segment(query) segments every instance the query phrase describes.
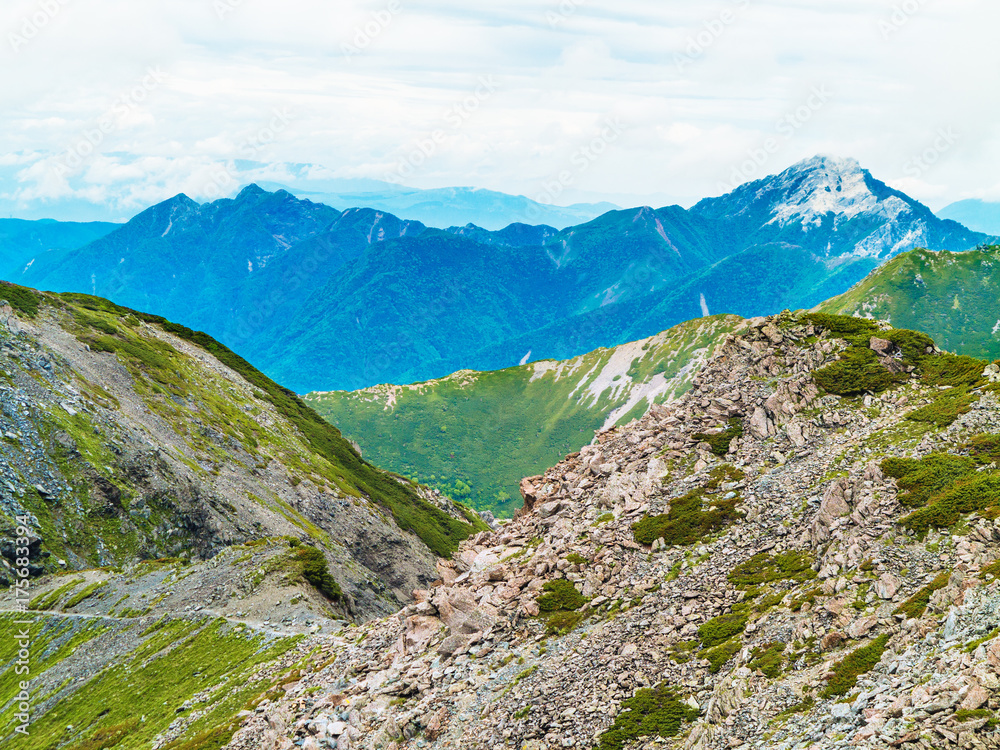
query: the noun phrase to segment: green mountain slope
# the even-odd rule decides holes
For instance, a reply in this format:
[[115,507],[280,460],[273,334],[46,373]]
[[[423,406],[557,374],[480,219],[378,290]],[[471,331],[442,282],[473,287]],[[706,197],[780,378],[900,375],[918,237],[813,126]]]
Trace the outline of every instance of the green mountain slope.
[[521,478],[537,473],[563,456],[591,442],[594,431],[642,416],[652,403],[663,402],[685,393],[697,368],[743,320],[735,316],[718,316],[684,323],[654,337],[608,349],[602,349],[565,361],[544,361],[493,372],[460,371],[446,378],[408,386],[384,385],[353,392],[342,391],[310,394],[304,400],[361,446],[367,459],[437,488],[456,499],[467,499],[473,506],[507,516],[522,504],[517,488]]
[[[364,461],[340,432],[292,394],[207,335],[85,295],[44,293],[0,283],[0,541],[11,536],[19,518],[32,518],[32,575],[167,557],[209,559],[231,545],[269,537],[290,536],[314,543],[328,553],[347,593],[370,612],[385,609],[369,595],[383,586],[390,608],[433,575],[435,556],[448,556],[475,527],[486,528],[472,514],[440,501],[427,491]],[[11,581],[12,546],[1,543],[0,586]]]
[[962,253],[942,252],[920,249],[899,256],[880,268],[847,292],[820,305],[819,309],[826,312],[866,316],[891,322],[895,327],[925,331],[935,339],[942,348],[971,356],[991,359],[1000,357],[1000,246],[993,245]]

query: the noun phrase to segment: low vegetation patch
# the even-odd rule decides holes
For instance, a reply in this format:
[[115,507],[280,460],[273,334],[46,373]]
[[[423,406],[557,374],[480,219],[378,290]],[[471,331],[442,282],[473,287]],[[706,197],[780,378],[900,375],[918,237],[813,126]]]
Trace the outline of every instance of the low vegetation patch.
[[959,386],[942,393],[928,405],[910,412],[906,418],[911,421],[930,424],[940,428],[946,427],[954,423],[958,417],[971,411],[972,406],[979,398],[979,394],[970,391],[968,386]]
[[736,567],[728,576],[729,581],[739,588],[746,588],[784,580],[791,580],[799,584],[814,579],[818,576],[812,569],[814,558],[810,553],[803,551],[789,551],[773,555],[766,553],[759,553]]
[[873,320],[842,315],[833,315],[821,313],[810,313],[802,317],[801,321],[825,330],[838,337],[858,336],[863,334],[874,335],[879,331],[878,325]]
[[6,300],[14,310],[30,318],[35,318],[39,310],[41,299],[37,293],[30,289],[9,283],[5,281],[0,281],[0,301]]
[[709,661],[709,671],[714,674],[719,672],[724,665],[737,653],[742,649],[742,641],[738,638],[734,638],[712,648],[704,649],[698,654],[700,658]]
[[300,567],[301,572],[304,578],[328,599],[339,600],[343,594],[339,584],[330,572],[325,556],[322,551],[315,547],[302,545],[296,547],[293,553],[293,557]]
[[963,355],[956,355],[949,353],[943,353],[938,356],[925,358],[922,365],[922,379],[926,384],[936,386],[949,386],[954,387],[978,385],[983,379],[983,372],[990,362]]
[[713,454],[721,457],[728,454],[733,440],[743,435],[744,429],[742,418],[734,417],[728,421],[726,427],[721,431],[713,434],[703,433],[698,433],[693,436],[695,440],[708,443]]
[[846,695],[855,687],[858,677],[868,672],[878,664],[884,652],[889,639],[889,635],[884,635],[867,645],[857,649],[846,656],[832,668],[833,673],[821,695],[824,698]]
[[715,617],[700,626],[698,632],[704,648],[711,648],[720,644],[739,634],[743,633],[749,620],[748,613],[740,611]]
[[686,722],[694,721],[700,715],[699,711],[684,703],[680,693],[664,682],[654,688],[639,689],[633,697],[623,702],[621,711],[615,719],[613,726],[601,735],[598,742],[598,750],[620,750],[637,739],[643,737],[658,737],[667,738],[676,736]]
[[745,478],[744,473],[727,464],[713,470],[707,483],[702,487],[694,489],[683,496],[672,500],[667,514],[653,516],[647,516],[632,527],[637,543],[649,545],[661,538],[669,545],[688,545],[701,541],[706,537],[723,529],[740,518],[737,507],[742,500],[740,493],[732,490],[732,497],[721,489],[724,483],[740,481]]
[[767,677],[773,679],[777,677],[782,673],[785,662],[784,653],[788,644],[781,642],[774,642],[754,649],[751,655],[751,660],[748,666],[751,670],[759,670]]
[[1000,517],[1000,476],[995,469],[980,472],[977,466],[988,459],[992,464],[995,435],[981,435],[974,438],[965,448],[973,455],[932,454],[921,459],[893,458],[883,461],[882,468],[885,474],[896,479],[898,487],[906,492],[899,497],[902,505],[917,509],[900,521],[905,526],[921,534],[932,528],[947,528],[960,521],[964,514],[978,512],[989,518]]
[[828,393],[844,396],[857,396],[868,392],[879,393],[887,390],[907,380],[908,376],[891,372],[882,365],[874,351],[866,347],[852,346],[844,352],[839,360],[813,373],[815,382]]
[[931,583],[923,587],[905,602],[896,609],[896,614],[904,614],[909,618],[918,618],[922,616],[928,605],[931,597],[933,593],[947,586],[950,579],[950,572],[943,572],[936,577]]
[[883,461],[881,467],[884,474],[895,479],[899,488],[906,491],[899,496],[900,503],[906,507],[917,508],[926,506],[932,498],[961,481],[974,475],[977,469],[973,458],[941,453],[927,455],[921,459],[899,458],[890,458]]
[[565,579],[556,579],[545,583],[542,590],[542,594],[536,599],[541,612],[563,612],[576,611],[589,601],[580,593],[572,582]]
[[947,528],[958,522],[965,513],[979,512],[986,517],[993,518],[1000,516],[1000,475],[988,474],[975,477],[963,482],[933,498],[929,504],[905,517],[901,523],[907,527],[921,533],[933,528]]

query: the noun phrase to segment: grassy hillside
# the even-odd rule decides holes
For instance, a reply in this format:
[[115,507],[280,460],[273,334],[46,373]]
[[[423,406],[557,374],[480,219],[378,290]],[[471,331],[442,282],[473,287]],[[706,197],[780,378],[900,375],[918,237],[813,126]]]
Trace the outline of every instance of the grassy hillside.
[[867,316],[891,322],[895,327],[925,331],[935,339],[942,348],[971,356],[989,359],[1000,357],[1000,246],[994,245],[963,253],[942,252],[920,249],[901,255],[874,272],[846,293],[821,304],[819,309],[825,312]]
[[353,392],[312,393],[305,401],[361,445],[367,459],[425,483],[475,507],[506,515],[522,505],[517,486],[521,478],[536,474],[591,441],[595,430],[642,416],[652,402],[662,402],[686,392],[697,365],[708,357],[725,335],[741,325],[736,316],[719,316],[685,323],[649,339],[597,351],[563,362],[547,361],[491,372],[461,371],[446,378],[409,386],[384,385]]

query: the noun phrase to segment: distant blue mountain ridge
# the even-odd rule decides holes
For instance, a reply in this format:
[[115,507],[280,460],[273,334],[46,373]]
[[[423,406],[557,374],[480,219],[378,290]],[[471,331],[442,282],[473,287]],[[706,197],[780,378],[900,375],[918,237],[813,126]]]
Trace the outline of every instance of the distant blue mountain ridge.
[[461,369],[492,370],[544,358],[561,359],[653,335],[677,323],[711,313],[754,315],[811,306],[846,290],[887,259],[918,246],[941,250],[966,250],[985,240],[987,236],[935,216],[927,207],[880,182],[854,160],[816,157],[686,210],[678,206],[617,210],[563,229],[543,224],[518,223],[496,230],[468,224],[439,229],[371,207],[342,210],[251,184],[234,198],[199,204],[182,194],[152,207],[108,234],[67,253],[43,255],[8,279],[35,287],[93,293],[210,333],[256,364],[270,376],[298,392],[360,388],[384,382],[407,383],[443,376]]

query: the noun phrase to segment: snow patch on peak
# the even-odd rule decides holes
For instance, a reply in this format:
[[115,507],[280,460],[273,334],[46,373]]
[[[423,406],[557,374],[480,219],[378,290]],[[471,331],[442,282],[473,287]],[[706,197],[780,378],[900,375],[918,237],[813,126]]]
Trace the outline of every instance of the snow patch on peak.
[[[791,167],[776,178],[779,185],[786,184],[791,192],[783,202],[774,209],[771,222],[784,226],[791,223],[801,222],[806,228],[813,226],[820,227],[824,218],[831,212],[836,216],[835,223],[849,220],[861,214],[879,209],[879,200],[868,187],[865,173],[856,160],[827,157],[815,157]],[[906,204],[896,199],[904,208]]]

